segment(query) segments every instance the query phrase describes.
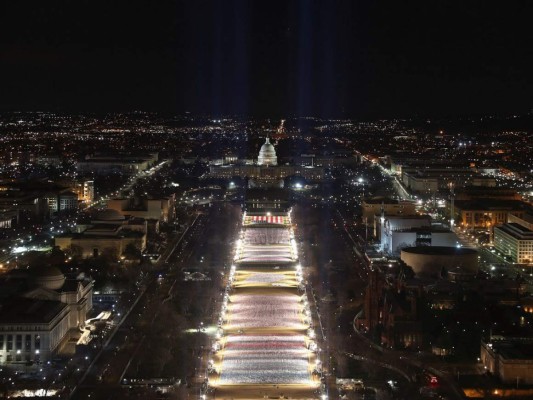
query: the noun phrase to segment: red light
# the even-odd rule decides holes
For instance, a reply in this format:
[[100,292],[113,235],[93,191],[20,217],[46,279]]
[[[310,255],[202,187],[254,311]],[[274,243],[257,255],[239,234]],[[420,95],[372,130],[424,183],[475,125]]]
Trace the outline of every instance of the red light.
[[438,380],[437,377],[433,376],[430,378],[430,382],[433,386],[434,385],[438,384]]

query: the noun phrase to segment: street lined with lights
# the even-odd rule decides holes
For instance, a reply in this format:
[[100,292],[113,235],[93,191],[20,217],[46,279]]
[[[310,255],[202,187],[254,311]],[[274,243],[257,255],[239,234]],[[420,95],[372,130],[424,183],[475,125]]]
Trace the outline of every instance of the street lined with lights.
[[213,357],[209,362],[209,388],[203,398],[244,398],[269,396],[312,399],[325,398],[325,393],[320,388],[321,363],[319,359],[319,347],[316,342],[310,307],[303,282],[302,268],[298,261],[298,253],[289,213],[281,215],[243,215],[243,228],[235,245],[234,264],[231,268],[218,322],[218,328],[212,348]]

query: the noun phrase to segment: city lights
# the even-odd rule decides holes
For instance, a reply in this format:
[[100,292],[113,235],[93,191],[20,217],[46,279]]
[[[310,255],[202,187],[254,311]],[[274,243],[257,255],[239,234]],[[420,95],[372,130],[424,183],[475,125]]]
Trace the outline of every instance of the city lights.
[[[210,369],[215,376],[211,380],[211,384],[216,386],[260,384],[299,384],[315,387],[316,383],[310,374],[309,353],[317,351],[316,343],[309,339],[315,337],[314,330],[309,326],[311,321],[311,309],[305,295],[300,294],[296,291],[303,279],[301,265],[293,262],[298,259],[297,246],[290,223],[290,215],[274,216],[267,212],[266,217],[275,218],[277,225],[264,225],[258,228],[248,224],[255,217],[248,214],[243,219],[244,226],[235,245],[235,261],[230,270],[227,290],[224,295],[219,321],[223,328],[217,332],[213,350],[219,362],[210,363]],[[279,227],[285,217],[289,220],[289,225]],[[280,288],[288,288],[291,292],[280,292]],[[315,369],[320,363],[315,360]]]

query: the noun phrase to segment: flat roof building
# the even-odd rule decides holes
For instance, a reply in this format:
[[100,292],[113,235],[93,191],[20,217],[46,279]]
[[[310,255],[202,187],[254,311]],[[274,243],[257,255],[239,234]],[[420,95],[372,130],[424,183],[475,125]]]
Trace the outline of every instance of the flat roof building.
[[399,255],[402,249],[406,247],[425,246],[443,246],[450,247],[458,245],[458,239],[455,233],[447,229],[431,227],[411,227],[413,228],[399,229],[392,231],[387,229],[382,231],[381,238],[381,247],[383,252],[393,255]]
[[138,197],[140,196],[125,198],[115,198],[107,201],[107,207],[118,212],[124,216],[129,216],[146,219],[147,220],[155,220],[163,222],[170,222],[174,219],[175,203],[175,195],[171,194],[170,196],[159,198]]
[[68,317],[70,312],[67,304],[55,301],[27,298],[14,298],[2,304],[0,311],[0,365],[5,364],[28,362],[33,361],[38,362],[48,360],[61,344],[69,329]]
[[511,258],[513,262],[523,264],[533,264],[533,231],[517,223],[508,223],[494,228],[494,243],[496,250]]
[[137,155],[126,155],[122,154],[106,155],[87,155],[83,161],[77,162],[76,167],[79,173],[83,173],[106,174],[112,172],[118,172],[128,174],[133,174],[144,171],[155,165],[158,160],[158,153],[149,153],[151,154]]
[[526,213],[521,216],[519,216],[511,214],[508,216],[508,221],[506,222],[512,223],[516,223],[528,229],[533,231],[533,214],[529,213]]
[[402,182],[410,191],[421,194],[432,194],[441,191],[447,191],[451,182],[457,188],[469,186],[496,187],[496,180],[492,177],[484,176],[469,168],[451,168],[402,168]]
[[387,216],[407,215],[408,216],[416,215],[415,204],[414,202],[404,201],[383,197],[376,197],[363,199],[361,206],[362,206],[362,218],[367,220],[369,224],[374,224],[374,215],[380,215],[382,212]]
[[74,233],[63,234],[55,237],[55,245],[61,249],[70,251],[74,254],[85,258],[92,257],[97,257],[104,254],[117,258],[124,254],[129,245],[135,246],[138,250],[142,251],[146,248],[147,226],[146,220],[140,218],[126,217],[116,210],[110,209],[106,209],[99,212],[95,220],[91,221],[91,224],[84,226],[78,225],[79,231]]
[[374,220],[374,236],[377,238],[381,238],[385,231],[392,232],[407,229],[424,227],[429,228],[431,225],[431,217],[428,215],[420,215],[416,214],[408,215],[387,215],[384,211],[383,213],[374,215],[373,222]]
[[[454,205],[454,217],[458,224],[466,228],[489,228],[498,225],[504,224],[508,222],[509,215],[514,215],[522,218],[526,213],[530,213],[531,206],[524,202],[516,200],[505,200],[486,198],[480,198],[475,200],[455,200]],[[448,211],[450,208],[450,202],[447,203]]]
[[[50,360],[54,354],[60,352],[70,339],[75,339],[80,336],[80,327],[84,326],[88,313],[92,308],[92,293],[93,281],[84,277],[72,279],[65,276],[58,268],[51,266],[41,266],[22,272],[18,271],[4,276],[0,281],[1,293],[6,296],[0,299],[0,365],[5,364],[34,362],[38,363]],[[5,293],[7,287],[10,293]]]
[[533,339],[525,339],[498,337],[493,337],[489,342],[482,341],[480,355],[481,361],[486,369],[494,375],[500,378],[502,382],[512,384],[522,384],[529,385],[533,384]]

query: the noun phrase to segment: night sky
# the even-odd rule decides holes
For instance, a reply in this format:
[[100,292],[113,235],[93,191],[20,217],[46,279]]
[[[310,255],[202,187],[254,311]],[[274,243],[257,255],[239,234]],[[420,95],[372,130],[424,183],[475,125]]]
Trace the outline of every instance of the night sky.
[[377,117],[443,115],[479,113],[523,113],[533,109],[533,2],[529,1],[360,1],[230,1],[83,1],[17,1],[0,2],[0,110],[107,111],[139,110],[218,115],[270,116]]

